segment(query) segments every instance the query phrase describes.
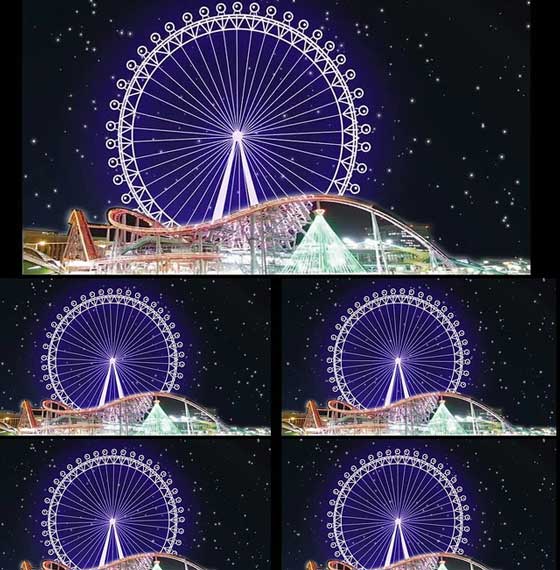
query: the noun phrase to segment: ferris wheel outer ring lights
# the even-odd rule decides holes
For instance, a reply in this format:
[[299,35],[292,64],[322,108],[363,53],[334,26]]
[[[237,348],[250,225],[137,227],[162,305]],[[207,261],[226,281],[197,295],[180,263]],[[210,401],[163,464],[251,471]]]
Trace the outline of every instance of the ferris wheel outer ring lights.
[[335,328],[337,333],[331,335],[331,340],[335,343],[327,348],[331,355],[327,359],[330,384],[334,384],[333,391],[339,393],[338,399],[347,403],[359,409],[367,409],[363,402],[359,401],[349,387],[344,376],[343,361],[346,340],[354,325],[363,317],[374,310],[396,304],[405,304],[422,310],[435,319],[446,332],[452,347],[454,355],[453,368],[446,391],[455,392],[467,385],[463,378],[470,376],[467,367],[470,363],[470,350],[466,347],[469,343],[464,337],[464,331],[458,328],[460,324],[454,317],[453,312],[448,312],[448,308],[430,295],[426,295],[421,291],[416,293],[414,289],[407,290],[403,288],[398,290],[394,289],[384,290],[380,294],[376,292],[363,298],[363,302],[355,302],[353,306],[347,309],[347,314],[341,317],[340,321]]
[[133,294],[130,290],[114,289],[109,288],[105,291],[101,289],[96,292],[92,291],[87,295],[82,295],[79,301],[74,300],[59,313],[51,324],[52,332],[47,333],[48,342],[44,344],[43,348],[47,352],[41,357],[42,365],[42,370],[46,372],[43,377],[43,381],[47,382],[47,389],[54,389],[51,399],[56,399],[73,408],[80,409],[67,393],[60,379],[57,367],[57,355],[58,347],[66,329],[73,320],[89,309],[106,304],[114,304],[132,308],[148,317],[158,329],[167,347],[168,357],[168,366],[166,378],[162,386],[156,391],[167,392],[180,388],[176,382],[184,376],[179,370],[184,367],[184,354],[181,350],[183,344],[180,340],[180,333],[174,332],[175,324],[170,319],[169,314],[164,314],[164,310],[146,296],[142,297],[140,293]]
[[60,471],[59,476],[53,480],[53,484],[49,489],[49,496],[43,500],[47,507],[41,511],[45,519],[40,523],[43,528],[42,535],[50,556],[55,556],[57,560],[74,570],[82,570],[72,559],[70,559],[59,536],[57,518],[59,506],[64,494],[74,481],[86,472],[103,466],[112,465],[131,469],[144,476],[157,488],[166,504],[168,523],[167,534],[159,551],[171,554],[177,554],[175,547],[182,545],[179,536],[185,532],[181,525],[185,520],[183,514],[185,509],[180,505],[182,501],[176,488],[171,487],[173,482],[166,472],[161,470],[159,465],[141,454],[137,456],[135,451],[128,452],[124,449],[119,452],[115,449],[110,450],[104,449],[75,459],[75,464],[68,464],[65,470]]
[[[399,465],[406,465],[419,469],[434,478],[444,491],[449,499],[453,514],[454,521],[453,532],[446,551],[462,555],[464,551],[462,546],[468,542],[464,535],[470,531],[468,524],[471,518],[468,513],[469,509],[462,487],[456,485],[458,479],[443,464],[416,450],[412,451],[406,449],[402,451],[398,449],[392,450],[387,449],[384,453],[380,451],[375,455],[371,454],[365,459],[361,459],[358,466],[354,465],[344,473],[344,479],[338,481],[338,487],[333,490],[336,499],[330,499],[329,504],[333,510],[327,513],[328,521],[327,526],[330,545],[336,558],[341,558],[357,570],[369,570],[353,554],[345,539],[343,525],[344,510],[346,499],[350,496],[355,485],[369,473],[386,466]],[[410,555],[421,554],[428,554],[428,552],[414,552]]]
[[358,152],[369,152],[371,144],[360,142],[360,136],[371,132],[371,126],[359,124],[359,118],[367,115],[370,110],[364,105],[355,107],[355,102],[364,96],[363,89],[352,89],[347,85],[356,75],[354,70],[342,71],[341,67],[346,64],[346,57],[340,53],[333,59],[330,54],[336,47],[333,41],[326,41],[323,47],[317,43],[323,38],[320,30],[314,31],[309,37],[306,32],[310,24],[304,19],[296,27],[292,26],[293,14],[287,11],[282,19],[276,19],[276,8],[270,5],[262,15],[259,4],[251,3],[248,14],[242,11],[243,5],[237,1],[229,14],[224,3],[217,4],[216,15],[211,15],[208,7],[202,7],[199,12],[201,18],[197,20],[190,12],[183,15],[183,27],[178,28],[170,21],[164,27],[166,38],[155,32],[150,39],[156,45],[151,50],[143,46],[137,49],[142,62],[129,61],[127,67],[134,74],[130,80],[119,79],[116,87],[124,93],[121,101],[116,99],[110,102],[110,109],[120,112],[118,122],[110,121],[107,126],[110,133],[116,132],[116,138],[110,138],[105,142],[108,150],[118,150],[118,159],[111,157],[109,164],[112,169],[117,163],[121,171],[114,179],[116,185],[127,184],[128,190],[122,197],[126,204],[136,202],[139,211],[167,225],[175,226],[180,222],[161,208],[151,195],[144,181],[137,162],[134,140],[136,114],[144,89],[155,72],[166,59],[191,42],[218,31],[242,30],[255,31],[288,42],[313,62],[329,83],[336,102],[342,124],[339,162],[330,184],[323,193],[335,192],[341,195],[348,191],[356,195],[360,189],[357,184],[350,183],[354,172],[365,173],[367,165],[357,163]]

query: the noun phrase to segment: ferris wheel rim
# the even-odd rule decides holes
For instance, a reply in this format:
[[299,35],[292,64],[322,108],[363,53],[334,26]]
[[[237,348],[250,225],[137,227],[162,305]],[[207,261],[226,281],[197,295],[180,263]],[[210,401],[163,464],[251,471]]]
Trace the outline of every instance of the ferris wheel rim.
[[183,376],[179,370],[184,364],[179,333],[174,332],[175,325],[170,320],[168,313],[160,313],[161,307],[146,296],[142,297],[139,293],[134,294],[129,290],[118,289],[114,291],[110,289],[100,290],[81,296],[79,301],[74,300],[59,313],[56,320],[51,323],[51,330],[47,334],[47,342],[43,347],[48,353],[41,358],[44,363],[41,368],[46,372],[43,378],[54,392],[51,396],[52,400],[57,400],[74,409],[83,409],[67,391],[60,377],[58,369],[58,349],[66,331],[74,319],[94,308],[105,305],[118,305],[127,307],[146,316],[157,329],[166,346],[167,356],[167,369],[164,382],[159,391],[164,392],[170,392],[177,387],[176,382]]
[[[135,71],[129,81],[119,80],[116,85],[125,91],[122,102],[117,100],[111,102],[113,109],[119,111],[118,123],[112,123],[108,130],[117,132],[117,138],[107,140],[107,148],[118,150],[118,160],[110,158],[110,166],[122,171],[113,178],[116,185],[126,182],[129,191],[122,195],[123,204],[129,204],[135,200],[139,211],[154,218],[165,226],[172,227],[179,225],[180,221],[166,212],[151,194],[142,176],[137,160],[134,136],[137,110],[147,85],[161,65],[178,50],[199,38],[226,31],[249,31],[276,38],[302,53],[319,71],[328,85],[337,108],[340,127],[339,159],[325,194],[335,192],[341,195],[348,191],[357,195],[360,189],[357,184],[350,184],[355,170],[366,166],[357,163],[358,152],[366,151],[368,143],[360,144],[359,137],[365,127],[360,126],[358,118],[367,114],[368,110],[364,105],[356,109],[355,97],[348,84],[349,79],[340,70],[341,65],[329,55],[330,51],[318,44],[319,39],[305,34],[306,28],[291,26],[286,14],[283,21],[274,18],[276,10],[272,13],[268,7],[265,15],[259,14],[260,6],[256,3],[251,4],[249,13],[243,12],[241,2],[233,4],[233,12],[227,12],[224,4],[218,4],[219,14],[211,16],[207,7],[200,9],[201,19],[195,19],[189,13],[183,16],[185,25],[179,28],[169,21],[164,27],[168,35],[165,39],[157,33],[152,34],[151,39],[157,45],[149,51],[143,45],[138,49],[143,61],[139,64],[131,60],[129,69]],[[311,57],[311,53],[319,54],[321,59],[335,79],[331,80]],[[199,35],[194,34],[186,41],[176,39],[197,29],[207,30]],[[307,51],[300,48],[294,40],[288,41],[288,34],[309,47]],[[273,28],[282,29],[284,34],[272,34]],[[336,95],[335,86],[343,91],[343,97]],[[264,24],[263,31],[249,23]],[[228,28],[227,23],[237,22],[237,27]],[[213,30],[212,24],[227,22]],[[163,52],[167,55],[158,61],[156,57]],[[338,175],[342,168],[345,172],[343,178]],[[345,127],[345,120],[349,121],[350,126]],[[174,49],[168,48],[175,43]],[[344,154],[349,151],[349,157]],[[153,65],[154,60],[159,62]]]
[[169,478],[165,479],[166,472],[159,473],[159,463],[153,463],[151,459],[147,459],[141,454],[137,456],[135,452],[128,453],[122,449],[120,453],[115,449],[109,451],[105,449],[100,452],[96,451],[76,459],[74,464],[67,465],[67,469],[60,472],[60,477],[53,480],[54,485],[49,488],[49,496],[45,498],[45,502],[48,506],[43,512],[44,520],[42,526],[47,528],[43,532],[45,546],[49,547],[49,555],[57,556],[57,562],[61,562],[73,570],[79,570],[83,569],[70,556],[63,544],[58,531],[57,518],[62,499],[65,493],[80,476],[99,467],[108,466],[123,466],[145,476],[157,489],[167,509],[167,533],[160,551],[172,554],[177,554],[173,547],[181,543],[177,536],[182,533],[181,523],[185,520],[181,515],[182,509],[179,505],[182,501],[177,496],[177,489],[171,487],[173,481]]
[[331,335],[331,339],[335,343],[328,348],[331,355],[327,360],[330,376],[329,381],[334,384],[333,391],[339,393],[338,399],[362,410],[368,408],[351,390],[345,378],[343,359],[346,342],[349,335],[354,326],[366,315],[378,309],[392,305],[403,304],[419,309],[434,319],[443,329],[449,340],[449,345],[453,353],[453,366],[446,391],[455,392],[466,385],[463,378],[469,375],[468,369],[470,350],[466,348],[468,341],[464,339],[464,331],[458,328],[461,324],[455,319],[452,312],[448,313],[445,305],[440,308],[441,303],[430,295],[426,295],[421,291],[417,292],[413,289],[407,290],[403,288],[397,290],[393,288],[363,298],[363,302],[357,301],[350,307],[335,328],[339,333]]
[[[445,492],[452,508],[454,527],[447,552],[463,555],[464,551],[460,546],[468,541],[464,536],[470,529],[467,523],[471,519],[468,514],[469,506],[465,505],[466,497],[462,494],[462,487],[455,486],[456,478],[449,469],[443,470],[445,466],[426,454],[420,455],[420,451],[407,449],[403,451],[399,450],[382,452],[377,452],[376,456],[369,455],[367,460],[362,459],[359,466],[354,466],[348,471],[344,473],[344,480],[339,480],[338,487],[332,491],[336,498],[329,503],[333,509],[328,514],[328,518],[333,521],[327,524],[331,546],[334,550],[337,558],[341,556],[345,562],[358,570],[372,570],[362,564],[352,552],[346,542],[342,521],[344,508],[348,497],[357,483],[366,475],[371,472],[388,466],[404,464],[418,469],[432,476]],[[429,553],[415,552],[411,556]]]

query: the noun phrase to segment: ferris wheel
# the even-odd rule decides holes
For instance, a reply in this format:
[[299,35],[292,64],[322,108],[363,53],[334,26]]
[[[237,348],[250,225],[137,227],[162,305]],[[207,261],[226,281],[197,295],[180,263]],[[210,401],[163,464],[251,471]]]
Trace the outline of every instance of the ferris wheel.
[[358,570],[370,570],[384,567],[419,554],[442,552],[463,553],[462,545],[468,541],[464,535],[470,530],[468,524],[470,517],[462,487],[457,485],[457,479],[444,465],[417,451],[397,450],[370,455],[351,468],[333,491],[335,498],[329,503],[333,510],[328,513],[329,537],[336,556]]
[[107,289],[82,295],[79,301],[74,300],[58,314],[51,324],[52,331],[47,333],[48,342],[43,345],[42,368],[47,389],[54,391],[52,397],[75,409],[101,406],[116,399],[139,393],[150,392],[169,392],[180,387],[177,383],[183,376],[180,369],[184,367],[182,343],[169,314],[147,297],[129,290]]
[[43,511],[42,534],[50,556],[74,570],[98,567],[129,556],[146,552],[162,552],[176,554],[174,547],[182,545],[179,535],[183,534],[184,511],[177,489],[172,487],[173,482],[169,475],[150,459],[132,452],[109,450],[87,454],[68,466],[53,483],[45,500],[46,507]]
[[466,386],[464,379],[470,374],[466,368],[470,363],[468,344],[459,322],[448,308],[430,295],[401,288],[365,296],[362,303],[356,302],[336,326],[336,333],[330,337],[334,344],[328,348],[332,355],[327,360],[333,391],[340,393],[339,399],[361,409],[369,409],[388,405],[395,401],[428,392],[455,391]]
[[170,22],[164,25],[165,34],[153,33],[150,37],[153,47],[138,47],[139,61],[131,60],[126,64],[133,77],[116,82],[122,93],[109,104],[119,115],[118,120],[106,123],[111,136],[105,144],[118,155],[109,158],[109,166],[117,171],[113,179],[117,186],[125,183],[128,188],[122,199],[125,204],[134,204],[139,211],[167,225],[186,224],[210,220],[216,221],[232,212],[270,200],[290,195],[359,192],[359,186],[351,181],[355,171],[364,175],[368,166],[358,162],[358,153],[370,151],[372,145],[359,139],[373,130],[359,121],[369,113],[367,106],[358,104],[365,91],[349,86],[356,76],[355,70],[345,68],[346,58],[332,41],[323,42],[321,29],[308,34],[309,22],[302,20],[296,24],[292,12],[286,12],[278,19],[276,7],[270,6],[264,10],[255,2],[246,11],[241,2],[234,2],[230,10],[220,2],[213,13],[208,7],[200,7],[198,17],[185,13],[180,28]]

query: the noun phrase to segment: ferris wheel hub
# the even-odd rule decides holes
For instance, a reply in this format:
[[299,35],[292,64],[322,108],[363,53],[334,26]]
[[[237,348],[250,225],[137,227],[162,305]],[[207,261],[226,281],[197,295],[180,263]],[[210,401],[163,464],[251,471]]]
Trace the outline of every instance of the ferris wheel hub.
[[233,132],[232,137],[233,141],[238,143],[242,141],[244,137],[244,133],[241,131],[237,130]]

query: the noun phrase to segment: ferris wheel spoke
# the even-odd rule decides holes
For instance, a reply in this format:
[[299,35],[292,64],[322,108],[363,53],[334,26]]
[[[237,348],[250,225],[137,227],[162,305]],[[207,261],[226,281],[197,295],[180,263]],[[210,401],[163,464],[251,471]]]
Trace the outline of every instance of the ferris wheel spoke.
[[[257,183],[263,198],[266,199],[267,195],[263,187],[262,179],[271,191],[274,198],[278,198],[289,195],[284,188],[278,181],[276,177],[269,176],[267,170],[251,149],[250,147],[247,147],[247,158],[251,166],[255,171],[257,175]],[[271,181],[278,188],[279,192],[277,192],[272,186]]]
[[[250,132],[254,125],[259,123],[265,115],[264,110],[270,99],[278,90],[281,86],[288,78],[292,72],[304,58],[302,53],[297,60],[279,82],[276,82],[276,86],[272,92],[268,95],[267,99],[263,101],[270,87],[275,84],[275,80],[283,65],[287,57],[292,51],[288,47],[281,62],[277,66],[268,83],[264,89],[262,89],[260,98],[255,103],[251,109],[247,112],[247,119],[246,128]],[[283,92],[285,94],[296,83],[298,79],[308,71],[313,66],[309,66],[303,71],[301,75],[286,88]],[[276,98],[272,105],[279,98]]]
[[[85,327],[78,325],[74,321],[66,327],[64,338],[59,343],[69,344],[91,355],[96,358],[102,358],[104,353],[104,347],[99,345],[98,339],[94,330],[89,327]],[[67,341],[67,337],[70,337],[74,342]]]
[[[288,172],[305,184],[313,188],[313,190],[318,191],[318,188],[310,182],[286,167],[268,153],[264,153],[259,149],[248,143],[247,147],[255,157],[255,160],[260,160],[263,164],[263,166],[266,165],[280,176],[282,180],[287,180],[294,188],[299,193],[303,193],[300,186],[295,183],[286,175],[286,171]],[[281,171],[276,165],[280,166],[285,171]]]
[[447,550],[449,544],[448,540],[443,540],[441,533],[430,531],[416,527],[412,528],[408,528],[406,532],[411,535],[417,545],[416,549],[419,551],[425,551],[422,553]]
[[449,354],[453,352],[452,341],[447,335],[442,334],[435,338],[424,346],[419,346],[409,353],[415,360],[419,360],[423,358],[428,358],[430,354],[445,351]]
[[[96,358],[103,358],[105,347],[99,343],[98,338],[95,333],[91,328],[78,327],[75,322],[74,322],[66,327],[64,338],[59,342],[73,346],[88,354],[90,354]],[[67,337],[70,337],[73,341],[69,341]]]
[[424,506],[422,510],[418,507],[414,513],[408,516],[412,522],[430,527],[430,526],[445,527],[451,528],[453,525],[449,523],[452,522],[452,518],[441,514],[442,507],[448,506],[449,500],[446,491],[442,488],[439,493],[433,496],[434,504],[432,505],[424,501]]
[[[221,91],[216,82],[214,77],[215,73],[211,72],[208,62],[205,55],[198,42],[196,42],[199,54],[204,64],[210,78],[219,97],[224,110],[224,114],[227,119],[226,123],[230,126],[234,124],[234,114],[233,105],[226,92],[225,84],[219,65],[217,68],[222,80],[223,91]],[[209,36],[213,49],[215,58],[217,62],[216,54],[212,38],[212,35]],[[183,45],[181,48],[186,57],[188,55]]]
[[155,391],[153,389],[156,382],[161,384],[162,378],[154,378],[154,374],[148,374],[146,370],[157,372],[159,376],[167,376],[166,371],[159,368],[155,368],[135,365],[132,369],[123,364],[122,364],[120,368],[124,378],[130,379],[130,385],[135,388],[135,390],[144,386],[148,389],[143,392]]
[[[221,152],[216,153],[205,160],[200,164],[205,167],[195,176],[192,177],[189,181],[171,201],[168,206],[177,201],[187,190],[194,183],[200,179],[200,181],[197,185],[188,195],[184,200],[177,212],[178,215],[184,210],[189,203],[197,194],[197,192],[201,187],[207,181],[209,176],[213,175],[211,179],[211,184],[207,184],[202,196],[200,196],[196,205],[193,211],[193,216],[203,202],[206,196],[212,187],[219,174],[218,170],[214,168],[215,162],[223,162],[229,151],[228,147],[224,146]],[[212,195],[212,200],[218,190],[214,186],[214,191]]]
[[[419,344],[427,344],[434,335],[438,336],[445,333],[441,330],[441,323],[436,319],[431,316],[429,321],[424,320],[422,324],[416,327],[412,334],[411,334],[407,340],[408,348],[409,351],[415,351]],[[418,319],[419,319],[426,314],[422,311],[418,311]]]
[[[289,195],[285,188],[281,185],[275,177],[270,177],[258,160],[253,160],[251,153],[247,152],[247,157],[258,176],[258,184],[260,192],[263,198],[266,199],[267,195],[264,184],[269,188],[274,198],[287,197]],[[272,186],[271,181],[274,183],[278,191]]]
[[73,402],[75,398],[79,401],[74,403],[82,409],[82,402],[87,402],[86,398],[93,393],[97,392],[102,383],[106,372],[105,370],[96,369],[89,372],[77,374],[60,374],[60,381],[63,386],[65,391]]
[[243,126],[242,122],[242,118],[245,117],[246,98],[246,94],[247,80],[249,67],[250,57],[252,45],[253,35],[252,30],[249,34],[249,39],[245,61],[245,70],[243,76],[243,82],[241,92],[241,96],[240,100],[238,95],[239,102],[239,106],[238,115],[240,118],[240,127]]
[[[221,149],[225,147],[225,144],[218,144],[214,143],[203,149],[199,148],[174,159],[154,166],[155,167],[159,167],[179,159],[183,159],[189,157],[194,156],[196,157],[167,172],[156,179],[149,182],[146,186],[149,187],[182,170],[193,164],[197,164],[196,169],[200,168],[200,165],[205,164],[211,160],[216,156],[220,154]],[[183,180],[190,172],[182,176],[179,180]],[[153,167],[144,169],[144,173],[152,168]],[[156,196],[158,197],[163,193],[161,192]]]
[[[69,502],[74,505],[76,510],[85,512],[95,518],[105,518],[108,514],[105,508],[105,495],[102,489],[92,473],[87,472],[83,475],[84,480],[77,478],[72,483],[65,491],[65,504],[70,496]],[[87,499],[91,502],[84,506],[83,498]],[[84,494],[80,499],[80,493]]]
[[429,494],[426,486],[432,483],[433,485],[433,479],[430,473],[426,470],[422,470],[420,471],[416,470],[416,477],[414,482],[412,495],[407,495],[407,502],[403,505],[408,509],[410,505],[414,505],[417,501],[422,499],[425,495]]
[[[252,109],[260,103],[264,94],[263,83],[268,74],[270,67],[276,56],[279,44],[281,39],[277,38],[274,47],[271,51],[271,55],[268,57],[264,71],[260,75],[260,80],[255,92],[255,96],[247,99],[253,101],[252,107],[249,107],[245,112],[247,118],[251,117],[253,113]],[[247,131],[250,122],[246,119],[243,129]],[[276,68],[279,69],[280,65],[276,65]],[[255,75],[259,72],[256,68]],[[251,95],[251,91],[250,89],[249,95]]]
[[380,542],[376,543],[370,539],[361,548],[357,549],[356,554],[360,555],[360,557],[366,563],[367,567],[371,567],[372,564],[377,567],[379,562],[374,551],[375,547],[378,546],[384,550],[388,548],[393,530],[393,528],[390,529],[378,534]]
[[200,123],[202,129],[202,124],[207,128],[213,129],[216,128],[216,124],[209,117],[204,114],[199,114],[197,115],[186,109],[174,104],[169,101],[158,96],[145,89],[143,90],[143,96],[146,96],[168,107],[177,111],[181,114],[186,116],[191,117]]
[[359,403],[365,407],[370,408],[372,404],[376,408],[378,400],[375,398],[386,392],[390,381],[391,373],[387,371],[371,371],[369,372],[354,372],[348,374],[348,385],[351,392]]
[[369,315],[365,315],[348,333],[346,341],[347,343],[349,338],[351,343],[358,344],[358,341],[362,343],[363,348],[372,354],[380,354],[390,359],[394,359],[394,351],[387,334],[379,325],[374,325],[370,319]]
[[[128,322],[126,331],[117,338],[114,343],[115,351],[121,354],[129,354],[135,349],[137,345],[143,346],[153,341],[153,337],[158,337],[158,342],[162,344],[166,342],[159,328],[149,316],[137,311],[133,322],[128,329]],[[138,323],[138,319],[142,320]]]
[[[309,88],[322,75],[318,75],[315,79],[292,95],[287,101],[282,100],[286,95],[294,86],[313,66],[313,64],[309,65],[269,104],[270,99],[280,88],[288,78],[296,67],[304,58],[303,53],[296,62],[278,83],[267,99],[262,103],[257,103],[251,111],[248,121],[248,130],[251,130],[256,125],[265,123],[274,113],[278,113],[278,109],[285,103],[296,97],[302,92],[304,88]],[[274,75],[263,93],[263,97],[270,86],[272,85],[274,79]],[[276,107],[273,106],[281,99],[280,105]],[[280,71],[280,65],[275,72]]]
[[[299,56],[299,57],[290,69],[276,85],[275,89],[263,103],[263,100],[271,86],[275,83],[275,80],[283,65],[287,57],[292,51],[290,47],[288,47],[285,52],[283,57],[279,64],[275,65],[275,71],[271,76],[266,86],[262,89],[259,88],[260,96],[254,102],[253,106],[247,109],[246,115],[247,116],[245,129],[250,130],[253,124],[258,118],[259,114],[270,98],[291,73],[296,66],[300,63],[303,58],[303,54]],[[270,59],[270,63],[276,53],[278,42]]]
[[[298,139],[282,139],[278,138],[270,139],[270,137],[261,137],[258,135],[252,135],[251,139],[255,141],[255,144],[272,145],[287,149],[301,151],[297,146],[289,145],[283,146],[277,143],[283,142],[300,144],[305,145],[311,145],[330,146],[339,147],[339,144],[322,141],[318,141]],[[337,157],[333,157],[322,154],[314,154],[318,158],[322,158],[334,161],[339,159]]]
[[[136,111],[136,117],[145,118],[172,124],[181,127],[180,132],[193,135],[218,137],[225,136],[223,130],[215,128],[208,128],[207,126],[197,125],[165,117],[144,112]],[[186,131],[182,130],[182,127],[186,127],[194,130],[190,131]],[[139,156],[137,158],[143,158],[145,157]]]
[[[214,128],[219,126],[227,131],[227,124],[225,123],[199,101],[193,94],[181,87],[179,83],[173,79],[176,84],[180,86],[185,93],[195,103],[188,100],[182,95],[171,89],[153,76],[152,76],[151,81],[152,81],[175,99],[187,105],[198,113],[197,117],[199,121],[205,122]],[[178,104],[177,110],[187,111]],[[169,76],[161,67],[160,71]]]
[[[218,189],[216,184],[220,174],[221,168],[216,168],[214,174],[207,183],[208,178],[212,173],[211,164],[208,168],[208,173],[203,177],[199,183],[184,200],[181,206],[177,211],[177,215],[181,214],[183,210],[186,210],[187,206],[196,195],[196,192],[204,185],[206,186],[193,209],[192,208],[192,213],[188,220],[189,223],[194,218],[204,202],[207,195],[211,195],[208,201],[207,199],[206,213],[210,212],[212,202],[214,201],[217,194]],[[217,159],[218,163],[224,164],[229,150],[224,148],[223,154]],[[177,197],[183,194],[190,185],[189,183],[181,191]]]
[[[412,315],[410,321],[406,321],[403,327],[405,331],[403,338],[403,345],[409,353],[413,348],[419,338],[422,343],[430,329],[430,325],[434,325],[432,320],[426,324],[426,320],[421,320],[426,318],[426,313],[420,309],[416,309]],[[439,328],[435,330],[439,332]]]
[[[293,122],[293,117],[284,118],[264,128],[260,127],[253,132],[262,136],[273,136],[274,132],[279,131],[281,132],[278,134],[283,134],[282,131],[286,131],[290,132],[290,129],[304,125],[309,128],[317,127],[314,123],[322,122],[329,124],[330,119],[339,119],[339,114],[337,113],[332,115],[322,116],[300,121]],[[301,114],[303,116],[309,114],[309,111]],[[340,131],[337,131],[337,132],[340,137]]]
[[387,515],[387,513],[383,506],[379,504],[378,499],[375,492],[370,489],[371,493],[365,493],[362,488],[361,490],[366,496],[365,498],[361,496],[350,495],[346,498],[344,519],[355,520],[370,520],[376,516],[383,520]]
[[[265,156],[271,161],[279,165],[302,181],[310,185],[305,179],[286,166],[282,166],[282,163],[274,157],[276,157],[294,167],[294,163],[284,156],[270,149],[263,149],[251,143],[247,143],[247,146],[253,149],[255,153],[260,156],[264,161]],[[315,177],[329,180],[328,177],[301,164],[298,164],[297,167],[302,170],[313,174]],[[322,156],[308,151],[298,150],[299,153],[305,154],[317,157],[321,157]],[[276,145],[272,143],[266,143],[267,146],[275,146],[292,150],[288,147],[282,147],[282,145]],[[311,185],[317,190],[318,187]]]
[[[270,115],[266,120],[262,120],[257,126],[251,126],[256,133],[261,129],[267,129],[287,121],[309,116],[317,116],[318,113],[324,109],[330,107],[337,106],[335,102],[330,102],[320,105],[314,105],[313,101],[331,90],[328,87],[309,96],[305,99],[296,103],[290,107],[282,110],[281,119]],[[308,108],[295,114],[294,114],[289,117],[286,116],[293,111],[309,103]]]
[[[213,147],[199,155],[199,157],[189,161],[163,175],[146,185],[147,187],[151,186],[173,174],[188,167],[192,164],[197,163],[195,170],[200,170],[204,173],[206,169],[200,169],[207,164],[206,168],[210,168],[214,160],[222,154],[224,153],[224,147],[217,149]],[[159,199],[162,195],[170,190],[177,184],[182,181],[188,176],[192,174],[192,170],[189,170],[168,187],[156,195],[154,199]],[[187,187],[200,175],[200,171],[199,174],[191,179]]]
[[99,530],[94,532],[84,533],[76,535],[73,532],[65,541],[66,549],[69,553],[72,559],[81,560],[85,558],[83,557],[89,555],[96,550],[95,549],[100,548],[101,544],[103,543],[105,532],[104,530]]
[[129,486],[125,492],[119,494],[118,510],[123,515],[125,522],[129,513],[134,514],[134,521],[140,512],[142,514],[142,505],[139,498],[143,496],[145,500],[150,500],[155,496],[161,500],[161,493],[157,485],[150,479],[146,478],[142,478],[140,482],[141,483],[129,481]]
[[421,387],[423,392],[427,388],[437,392],[440,391],[446,391],[446,389],[449,384],[449,370],[446,369],[447,373],[445,377],[431,373],[424,368],[420,371],[416,371],[414,368],[409,366],[407,374]]
[[234,120],[238,120],[235,113],[235,97],[232,78],[229,52],[227,44],[226,35],[225,31],[223,31],[221,36],[222,36],[223,43],[225,55],[225,59],[227,71],[227,75],[229,88],[229,94],[231,98],[232,104],[232,112]]
[[364,318],[359,322],[362,324],[373,334],[377,341],[385,350],[390,359],[394,361],[396,354],[396,345],[395,340],[383,315],[377,315],[378,311],[372,311],[364,315]]
[[[144,526],[148,526],[147,523],[151,523],[161,520],[165,516],[165,520],[167,520],[167,513],[160,512],[159,515],[157,509],[162,502],[162,494],[159,492],[146,496],[142,500],[138,500],[138,507],[132,500],[128,500],[127,509],[134,508],[134,522],[129,522],[125,521],[129,526],[140,529],[141,525],[146,523]],[[139,492],[135,495],[139,496]]]
[[101,321],[100,312],[98,308],[94,308],[85,312],[82,320],[78,322],[78,326],[82,326],[84,331],[86,331],[88,326],[89,330],[88,333],[105,352],[110,348],[110,341],[106,330],[105,330]]
[[[302,100],[295,102],[291,107],[283,108],[299,95],[303,91],[309,88],[313,83],[319,79],[320,75],[310,83],[288,98],[285,98],[286,92],[279,95],[280,100],[277,106],[268,110],[260,117],[258,121],[251,124],[248,130],[250,132],[260,133],[261,129],[267,131],[289,121],[289,126],[294,125],[293,120],[310,116],[316,116],[322,110],[328,107],[336,107],[336,103],[330,102],[321,106],[315,105],[315,100],[330,91],[330,86]],[[324,122],[326,122],[326,117],[318,117]],[[290,114],[297,109],[296,114]],[[305,110],[298,110],[301,106]]]
[[[210,112],[216,123],[220,125],[223,129],[227,130],[229,121],[227,115],[220,111],[220,103],[217,101],[211,88],[206,82],[198,70],[198,67],[194,65],[191,59],[183,47],[183,52],[194,70],[205,89],[201,89],[200,85],[195,81],[191,77],[172,54],[171,58],[184,75],[197,90],[200,94],[207,102],[210,108],[214,108],[215,113]],[[201,105],[202,101],[198,101],[196,97],[179,82],[176,80],[161,67],[161,71],[168,77],[178,86],[190,96],[194,98]]]
[[[220,94],[220,98],[226,107],[228,116],[230,119],[232,125],[234,121],[233,97],[231,95],[231,90],[228,95],[225,78],[222,72],[222,67],[219,62],[215,44],[213,40],[212,33],[208,37],[210,42],[216,65],[216,68],[221,81],[223,90],[221,91],[215,82],[216,91]],[[198,42],[195,42],[203,60],[206,63],[203,51]],[[210,73],[213,78],[215,74]]]

